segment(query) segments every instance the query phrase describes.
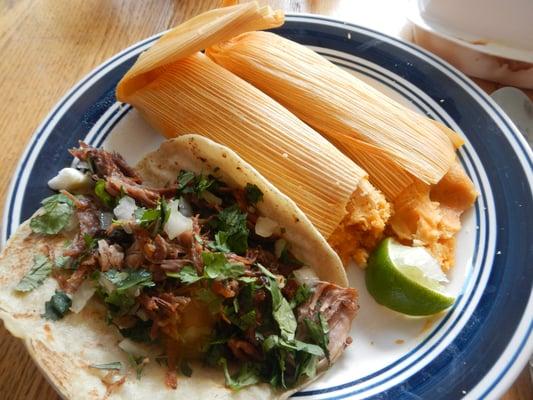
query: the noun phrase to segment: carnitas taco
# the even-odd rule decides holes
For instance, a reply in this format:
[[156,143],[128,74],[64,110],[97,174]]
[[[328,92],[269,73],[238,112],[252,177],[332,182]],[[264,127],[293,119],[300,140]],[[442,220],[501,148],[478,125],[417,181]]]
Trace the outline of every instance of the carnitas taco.
[[49,183],[60,192],[43,200],[43,207],[13,235],[0,257],[0,315],[9,331],[24,341],[31,355],[63,397],[81,399],[248,398],[284,398],[316,378],[334,362],[350,342],[349,331],[357,309],[355,289],[346,288],[348,282],[340,259],[296,205],[229,149],[201,136],[187,135],[163,143],[158,150],[146,156],[134,169],[119,155],[82,144],[70,152],[79,159],[78,169],[65,169]]

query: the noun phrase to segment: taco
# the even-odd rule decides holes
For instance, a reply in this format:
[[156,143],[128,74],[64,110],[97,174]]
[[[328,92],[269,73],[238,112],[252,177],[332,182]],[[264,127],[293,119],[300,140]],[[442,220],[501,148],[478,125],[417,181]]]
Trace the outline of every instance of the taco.
[[120,155],[84,145],[70,152],[79,159],[78,170],[65,169],[49,183],[61,192],[43,200],[43,207],[12,236],[0,258],[0,316],[9,332],[23,340],[33,358],[63,397],[80,399],[201,398],[286,398],[328,369],[351,341],[349,331],[357,310],[357,292],[350,288],[340,259],[296,205],[229,149],[201,136],[188,135],[164,142],[158,150],[146,156],[135,168],[129,167]]

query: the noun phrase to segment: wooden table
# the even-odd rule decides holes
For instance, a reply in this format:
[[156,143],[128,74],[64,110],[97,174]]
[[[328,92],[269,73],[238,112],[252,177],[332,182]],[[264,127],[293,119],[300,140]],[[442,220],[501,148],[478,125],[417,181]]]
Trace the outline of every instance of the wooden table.
[[[0,142],[4,148],[0,173],[1,194],[5,193],[18,160],[32,133],[62,95],[81,78],[97,65],[120,50],[151,35],[171,27],[192,16],[218,5],[218,0],[189,1],[180,0],[0,0]],[[0,330],[0,399],[57,399],[57,395],[33,364],[20,342],[9,335],[2,326]],[[330,1],[279,0],[268,2],[273,6],[292,12],[320,13],[345,19],[361,14],[360,0]],[[519,400],[533,399],[533,390],[526,370],[505,396],[506,400]]]

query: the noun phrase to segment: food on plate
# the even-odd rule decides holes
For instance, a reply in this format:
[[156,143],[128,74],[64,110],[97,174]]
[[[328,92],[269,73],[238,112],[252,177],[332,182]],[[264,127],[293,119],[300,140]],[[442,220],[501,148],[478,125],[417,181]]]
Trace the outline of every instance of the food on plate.
[[[0,316],[11,333],[23,339],[31,354],[64,398],[184,398],[231,398],[238,390],[240,398],[285,398],[326,370],[340,355],[351,340],[348,334],[357,310],[357,292],[347,287],[347,278],[340,259],[297,206],[231,150],[199,135],[186,135],[163,143],[158,150],[146,156],[134,169],[119,155],[82,144],[70,152],[80,160],[89,182],[73,171],[65,170],[51,184],[62,191],[43,200],[41,209],[15,233],[0,256]],[[66,191],[73,185],[79,192]]]
[[280,190],[294,201],[346,262],[352,257],[359,263],[364,263],[369,253],[379,241],[390,215],[390,207],[383,194],[369,183],[366,172],[315,131],[274,100],[259,90],[209,59],[200,50],[250,30],[271,28],[283,24],[283,14],[252,3],[244,4],[210,11],[192,19],[165,34],[149,49],[143,53],[118,84],[116,93],[119,100],[132,104],[152,126],[168,138],[192,132],[208,137],[233,149]]
[[391,232],[404,243],[426,246],[439,261],[444,270],[453,265],[455,241],[454,236],[461,228],[460,215],[471,207],[477,196],[474,186],[456,159],[455,149],[463,144],[463,140],[449,128],[403,106],[305,46],[268,32],[245,32],[231,39],[214,44],[205,51],[208,57],[218,64],[262,90],[323,135],[369,173],[370,181],[384,193],[393,206],[394,212],[389,225]]
[[438,262],[424,247],[412,247],[401,245],[392,238],[388,238],[383,240],[369,258],[365,274],[366,286],[370,294],[375,298],[377,302],[389,308],[402,313],[415,316],[424,316],[438,313],[448,308],[454,303],[455,299],[446,293],[444,285],[448,280],[442,271]]

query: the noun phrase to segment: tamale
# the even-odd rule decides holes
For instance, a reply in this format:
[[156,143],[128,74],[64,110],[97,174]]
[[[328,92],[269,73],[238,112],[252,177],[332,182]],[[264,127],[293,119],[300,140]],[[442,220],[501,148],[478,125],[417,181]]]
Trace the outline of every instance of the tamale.
[[[392,202],[395,214],[391,220],[391,233],[409,244],[421,244],[427,246],[446,269],[453,264],[454,235],[460,228],[459,215],[475,202],[476,193],[472,183],[456,161],[455,148],[463,143],[459,135],[443,125],[406,108],[306,47],[271,33],[261,32],[247,32],[227,41],[216,44],[206,50],[206,54],[217,63],[265,92],[327,138],[343,152],[367,171],[371,180]],[[462,200],[455,203],[452,209],[445,204],[448,197],[456,197]],[[443,190],[441,182],[446,182],[445,187],[460,191],[458,195]]]
[[[390,214],[390,207],[384,196],[369,183],[366,172],[315,131],[278,103],[253,86],[216,64],[198,50],[219,40],[228,39],[249,29],[257,29],[280,25],[279,13],[264,10],[253,3],[247,3],[240,6],[229,7],[223,10],[232,9],[232,18],[219,19],[220,11],[209,11],[210,19],[203,15],[185,23],[191,29],[196,29],[195,35],[179,26],[166,34],[147,51],[140,56],[137,62],[120,82],[117,88],[117,99],[133,105],[156,130],[169,138],[188,133],[198,133],[230,147],[288,196],[294,200],[319,230],[334,246],[345,263],[352,256],[359,263],[364,263],[368,254],[380,239]],[[237,7],[249,7],[254,12],[248,12],[246,18],[241,18],[244,12]],[[187,45],[193,36],[195,45]],[[201,20],[200,26],[194,23],[195,19]]]

